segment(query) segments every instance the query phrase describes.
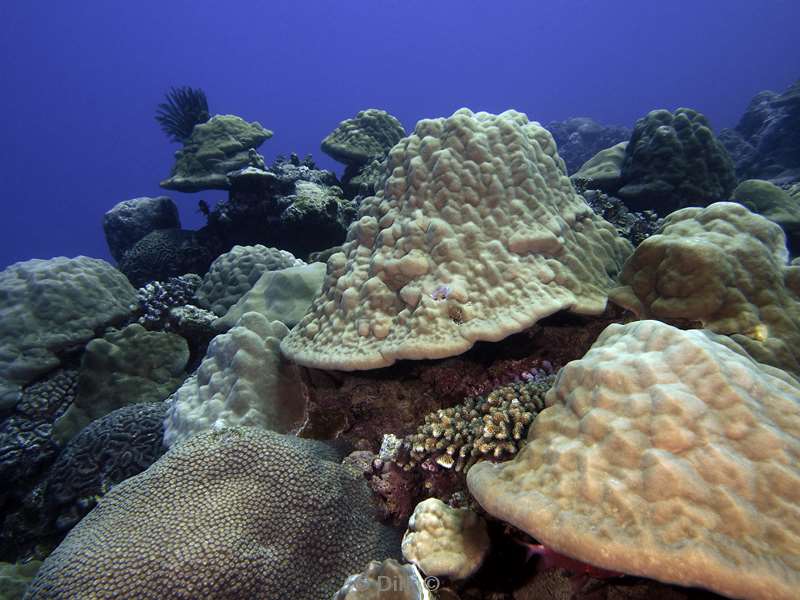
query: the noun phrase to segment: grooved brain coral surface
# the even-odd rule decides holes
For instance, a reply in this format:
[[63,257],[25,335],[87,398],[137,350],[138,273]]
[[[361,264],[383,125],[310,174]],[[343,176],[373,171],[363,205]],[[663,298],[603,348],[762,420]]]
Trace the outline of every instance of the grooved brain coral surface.
[[330,256],[324,289],[300,324],[282,341],[282,351],[298,363],[317,368],[352,370],[384,367],[400,359],[438,358],[461,354],[479,340],[496,341],[526,328],[542,318],[565,308],[583,315],[603,312],[608,289],[632,248],[609,224],[597,216],[573,190],[551,134],[523,114],[512,110],[497,115],[461,109],[450,117],[419,121],[413,134],[400,141],[388,154],[389,176],[381,193],[364,201],[341,252]]
[[718,333],[728,335],[760,361],[800,375],[800,266],[789,265],[784,233],[778,225],[738,204],[725,202],[713,204],[705,208],[685,208],[666,217],[662,232],[643,241],[625,265],[620,280],[623,285],[611,291],[611,299],[636,313],[639,317],[699,325]]
[[132,313],[137,303],[136,291],[121,272],[103,260],[81,256],[74,258],[58,257],[46,260],[34,259],[13,264],[0,273],[0,376],[18,384],[26,383],[60,365],[56,353],[68,347],[83,343],[95,336],[97,330]]
[[28,591],[26,599],[131,598],[150,600],[200,598],[210,600],[271,600],[277,598],[312,600],[332,597],[349,575],[360,570],[371,559],[381,560],[396,555],[399,542],[397,532],[374,521],[370,492],[364,479],[339,464],[334,453],[324,444],[251,428],[236,428],[198,434],[170,451],[146,471],[115,486],[71,532],[45,562]]
[[479,463],[468,472],[468,489],[489,513],[518,527],[559,552],[600,567],[688,586],[699,586],[736,598],[795,599],[800,588],[800,385],[784,372],[751,360],[745,353],[714,341],[727,338],[699,330],[683,331],[656,321],[641,321],[625,325],[609,325],[583,359],[565,365],[547,399],[548,407],[537,416],[525,447],[514,460],[501,464]]
[[254,426],[284,432],[301,423],[306,412],[297,367],[284,361],[279,350],[279,341],[289,330],[279,321],[269,321],[260,313],[250,312],[244,314],[231,330],[214,338],[209,345],[207,353],[196,373],[187,379],[175,393],[165,421],[164,444],[169,447],[197,432],[221,426]]

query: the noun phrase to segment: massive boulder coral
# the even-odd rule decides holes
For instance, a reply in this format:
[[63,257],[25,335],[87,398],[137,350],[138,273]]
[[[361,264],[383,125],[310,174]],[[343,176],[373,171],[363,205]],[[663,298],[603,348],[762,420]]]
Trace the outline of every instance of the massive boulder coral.
[[330,256],[324,289],[300,324],[282,341],[282,350],[297,363],[318,368],[352,370],[385,367],[400,359],[438,358],[460,354],[480,340],[496,341],[527,328],[540,319],[565,308],[579,314],[600,314],[606,306],[606,292],[632,247],[607,223],[597,216],[573,190],[550,133],[514,110],[498,115],[460,109],[452,117],[419,121],[414,133],[397,144],[388,155],[390,175],[382,192],[363,201],[358,220],[350,227],[343,251]]
[[63,444],[94,420],[104,416],[121,407],[137,403],[162,401],[178,388],[185,378],[190,355],[188,345],[185,339],[173,333],[146,330],[143,326],[135,323],[120,330],[113,331],[88,343],[82,359],[75,401],[55,423],[54,436]]
[[793,600],[800,581],[800,383],[781,371],[756,362],[724,338],[700,330],[684,331],[656,321],[643,321],[607,327],[584,358],[564,366],[529,434],[529,443],[513,461],[497,464],[480,462],[467,473],[470,491],[487,512],[525,531],[550,548],[599,567],[689,586],[699,586],[736,598]]
[[725,148],[715,137],[705,116],[691,109],[679,108],[673,113],[663,109],[652,111],[637,122],[627,147],[621,173],[623,186],[616,192],[633,210],[653,209],[665,214],[686,206],[704,206],[716,201],[727,200],[736,185],[736,180],[733,163]]
[[666,217],[662,233],[646,238],[627,262],[620,278],[622,285],[611,292],[611,298],[617,303],[631,310],[640,318],[653,318],[686,326],[700,326],[731,337],[759,361],[800,374],[800,266],[789,265],[784,234],[778,225],[736,203],[717,203],[705,208],[685,208]]
[[205,276],[196,294],[197,303],[204,308],[209,308],[219,316],[223,316],[258,280],[264,272],[288,268],[305,264],[302,260],[296,259],[290,252],[257,244],[250,246],[236,245],[229,251],[216,258]]
[[165,444],[169,447],[199,431],[226,426],[253,426],[284,432],[301,425],[305,412],[305,403],[301,390],[297,368],[284,360],[279,351],[280,341],[289,331],[280,321],[270,321],[259,313],[251,312],[243,315],[231,330],[214,338],[209,345],[207,353],[196,373],[188,379],[175,393],[165,421]]
[[148,470],[116,486],[71,532],[45,562],[28,590],[27,599],[110,597],[168,600],[192,597],[220,600],[292,598],[299,600],[330,598],[346,578],[372,559],[380,560],[397,555],[398,533],[374,521],[370,493],[363,478],[340,465],[334,452],[326,444],[245,427],[200,433],[171,450]]
[[266,140],[272,137],[272,132],[265,129],[256,121],[248,123],[236,115],[216,115],[206,122],[195,126],[190,137],[182,148],[175,153],[175,163],[170,177],[160,183],[163,188],[185,192],[193,192],[210,189],[229,189],[230,184],[227,173],[246,167],[251,163],[251,150],[255,150]]
[[46,260],[34,259],[14,264],[0,272],[0,406],[4,397],[13,396],[20,385],[26,384],[49,371],[59,366],[59,353],[84,343],[94,337],[103,327],[128,317],[136,308],[136,291],[121,273],[103,260],[81,256],[74,258],[59,257]]
[[219,330],[229,330],[246,312],[256,312],[263,315],[270,321],[277,320],[292,328],[301,320],[310,306],[312,301],[320,292],[326,271],[326,264],[319,262],[277,270],[269,270],[263,273],[248,292],[243,295],[223,316],[214,322],[214,327]]
[[789,247],[793,255],[797,255],[800,250],[800,202],[787,191],[767,181],[756,179],[742,181],[733,192],[731,199],[742,204],[752,211],[761,215],[779,224],[786,234]]
[[490,542],[485,521],[473,511],[466,508],[452,508],[436,498],[429,498],[417,505],[409,521],[408,528],[403,538],[402,549],[404,558],[417,566],[428,576],[443,577],[454,579],[466,579],[479,569],[489,549]]
[[397,119],[383,110],[375,109],[367,109],[358,113],[355,117],[342,121],[337,128],[322,141],[321,149],[334,159],[348,165],[362,166],[374,158],[382,156],[399,141],[405,134],[403,127]]
[[574,117],[561,121],[555,121],[548,123],[545,127],[552,135],[557,144],[559,156],[564,160],[568,174],[574,173],[585,163],[600,151],[621,143],[626,143],[631,135],[630,128],[616,125],[605,126],[588,117]]
[[171,199],[165,196],[156,197],[140,197],[120,202],[110,210],[106,212],[103,218],[103,228],[108,246],[111,254],[115,260],[120,261],[125,252],[131,248],[136,242],[149,233],[158,229],[175,229],[181,227],[177,207]]

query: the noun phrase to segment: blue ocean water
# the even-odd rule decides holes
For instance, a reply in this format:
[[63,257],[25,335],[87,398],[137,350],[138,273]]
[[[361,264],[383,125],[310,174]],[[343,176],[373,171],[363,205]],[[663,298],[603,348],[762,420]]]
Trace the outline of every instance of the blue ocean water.
[[[418,119],[448,115],[461,106],[498,113],[512,107],[543,123],[575,116],[590,116],[602,123],[630,126],[651,109],[689,106],[705,114],[715,128],[734,126],[753,94],[764,89],[784,90],[800,72],[796,33],[800,5],[794,0],[633,2],[627,1],[496,2],[395,0],[327,2],[322,0],[218,3],[201,0],[56,3],[9,0],[0,5],[0,69],[4,90],[0,97],[3,119],[0,158],[4,208],[0,226],[0,267],[24,259],[82,255],[110,258],[100,224],[103,213],[122,199],[163,194],[157,183],[168,175],[176,145],[167,141],[152,117],[169,86],[189,85],[205,89],[212,113],[231,113],[259,122],[276,133],[260,150],[269,162],[278,154],[311,154],[323,168],[342,169],[318,150],[320,141],[342,120],[369,106],[388,110],[410,131]],[[170,194],[179,204],[184,228],[201,226],[197,198],[214,203],[223,193]]]

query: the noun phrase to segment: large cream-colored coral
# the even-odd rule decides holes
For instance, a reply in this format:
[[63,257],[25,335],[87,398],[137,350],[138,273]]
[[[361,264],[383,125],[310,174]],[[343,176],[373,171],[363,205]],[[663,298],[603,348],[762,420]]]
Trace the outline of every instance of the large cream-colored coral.
[[794,600],[800,587],[800,384],[784,372],[754,361],[726,337],[699,330],[683,331],[658,321],[640,321],[625,325],[609,325],[584,358],[564,366],[531,430],[528,443],[513,461],[497,464],[481,461],[468,472],[469,490],[489,513],[522,529],[546,545],[575,558],[604,568],[690,586],[700,586],[737,598]]
[[784,234],[778,225],[738,204],[725,202],[713,204],[705,208],[687,208],[674,212],[667,217],[661,234],[652,236],[641,243],[626,264],[621,276],[622,287],[612,290],[610,298],[643,318],[652,318],[684,325],[700,326],[731,337],[758,360],[799,374],[800,367],[800,266],[789,265]]
[[479,569],[489,549],[490,542],[485,521],[473,511],[465,508],[456,509],[435,498],[428,498],[417,505],[409,521],[408,528],[403,538],[402,549],[404,558],[418,566],[426,575],[456,579],[466,579]]
[[390,152],[385,189],[362,203],[359,219],[351,225],[343,251],[330,256],[324,289],[300,324],[282,341],[282,351],[297,362],[312,367],[349,370],[385,367],[399,359],[438,358],[460,354],[480,340],[496,341],[526,328],[542,318],[565,308],[584,315],[603,312],[608,289],[631,248],[608,223],[599,218],[573,190],[551,134],[523,114],[512,110],[497,115],[460,109],[452,117],[419,121],[413,134],[400,141]]

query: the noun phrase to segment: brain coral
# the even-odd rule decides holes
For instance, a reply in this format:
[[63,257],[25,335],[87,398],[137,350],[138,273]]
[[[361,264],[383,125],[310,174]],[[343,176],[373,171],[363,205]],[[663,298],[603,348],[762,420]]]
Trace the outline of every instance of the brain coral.
[[608,326],[583,359],[566,364],[547,398],[548,407],[535,420],[526,446],[513,461],[497,464],[482,461],[467,474],[470,492],[489,513],[520,528],[553,549],[596,566],[688,586],[700,586],[736,598],[795,599],[800,581],[800,384],[782,371],[755,362],[742,352],[713,341],[726,338],[698,330],[683,331],[655,320]]
[[175,393],[165,423],[165,443],[168,447],[193,434],[214,427],[239,425],[254,426],[285,432],[301,424],[305,414],[305,403],[296,366],[287,363],[280,354],[279,343],[289,330],[279,321],[269,321],[262,314],[251,312],[244,314],[231,330],[213,339],[199,368]]
[[61,257],[45,260],[35,259],[13,264],[0,273],[0,379],[22,386],[59,365],[58,353],[68,348],[84,343],[96,335],[98,330],[131,314],[136,306],[136,292],[123,275],[108,263],[102,260],[80,256],[72,259]]
[[397,119],[386,112],[378,109],[368,109],[358,113],[355,117],[341,122],[339,126],[324,139],[321,145],[323,151],[336,160],[345,164],[361,165],[366,163],[372,158],[383,155],[405,135],[402,125]]
[[30,600],[52,598],[136,598],[142,600],[199,598],[221,600],[292,598],[297,600],[330,598],[346,578],[373,558],[380,560],[396,555],[399,544],[397,533],[373,520],[370,493],[363,478],[343,467],[325,444],[252,428],[235,428],[201,433],[172,449],[148,470],[116,486],[67,536],[60,546],[47,558],[25,597]]
[[623,286],[612,291],[610,298],[644,318],[653,318],[682,325],[701,326],[721,334],[729,335],[757,360],[800,374],[800,266],[789,266],[784,234],[778,225],[736,203],[716,203],[704,208],[687,208],[673,213],[665,219],[662,232],[643,241],[625,265],[620,279]]
[[264,272],[283,269],[305,264],[302,260],[296,259],[291,253],[275,248],[270,248],[260,245],[244,246],[236,245],[228,252],[218,257],[212,264],[196,294],[196,298],[200,306],[210,309],[219,316],[223,316],[256,282]]
[[383,191],[361,203],[358,220],[351,225],[343,251],[330,256],[324,288],[306,316],[282,342],[282,350],[293,360],[311,367],[348,370],[385,367],[399,359],[438,358],[460,354],[479,340],[496,341],[528,327],[540,319],[564,308],[583,315],[603,312],[607,291],[631,248],[608,223],[599,218],[573,190],[550,133],[515,110],[496,115],[460,109],[452,117],[419,121],[414,133],[400,142],[388,153],[390,174]]

